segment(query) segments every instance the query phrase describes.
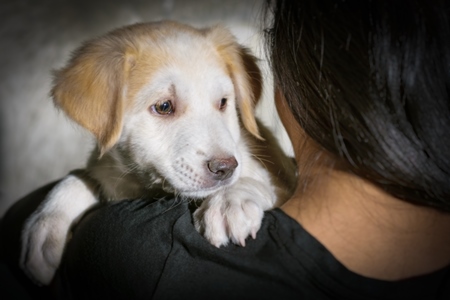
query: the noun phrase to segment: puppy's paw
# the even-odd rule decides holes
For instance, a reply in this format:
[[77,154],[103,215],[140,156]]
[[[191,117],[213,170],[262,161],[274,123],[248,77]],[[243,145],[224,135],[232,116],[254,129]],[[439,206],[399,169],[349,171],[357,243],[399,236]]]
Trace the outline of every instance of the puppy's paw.
[[50,283],[60,263],[67,237],[71,224],[72,220],[60,214],[52,213],[48,213],[40,211],[32,215],[26,222],[22,235],[22,244],[20,264],[22,268],[29,277],[37,283],[46,285]]
[[21,238],[22,241],[20,263],[22,268],[27,275],[38,284],[49,284],[53,278],[56,270],[59,266],[72,224],[78,220],[85,211],[97,202],[97,195],[93,187],[94,183],[89,179],[83,176],[83,171],[77,171],[67,176],[51,190],[47,197],[25,223]]
[[202,205],[194,212],[194,224],[197,230],[212,244],[217,247],[224,246],[231,240],[234,243],[245,247],[245,241],[248,236],[256,237],[256,233],[260,228],[265,209],[270,209],[275,200],[274,193],[262,184],[251,180],[247,182],[241,180],[238,184],[218,192],[212,195],[202,203]]

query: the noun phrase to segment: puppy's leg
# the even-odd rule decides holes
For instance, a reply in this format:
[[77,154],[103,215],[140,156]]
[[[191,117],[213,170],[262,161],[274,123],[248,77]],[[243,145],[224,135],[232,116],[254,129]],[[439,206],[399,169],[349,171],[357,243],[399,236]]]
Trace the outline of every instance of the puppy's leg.
[[22,268],[29,277],[41,284],[49,284],[54,276],[56,270],[59,266],[71,225],[90,207],[99,201],[94,191],[94,184],[90,179],[74,174],[70,174],[53,188],[35,212],[26,221],[22,234],[22,243],[20,263]]
[[254,239],[261,225],[264,211],[273,207],[276,199],[273,187],[270,183],[268,176],[264,176],[268,180],[259,180],[258,176],[253,177],[241,177],[236,184],[214,194],[204,201],[200,207],[194,214],[194,221],[197,230],[204,235],[207,240],[217,247],[227,244],[230,239],[233,243],[245,246],[245,240],[250,234]]

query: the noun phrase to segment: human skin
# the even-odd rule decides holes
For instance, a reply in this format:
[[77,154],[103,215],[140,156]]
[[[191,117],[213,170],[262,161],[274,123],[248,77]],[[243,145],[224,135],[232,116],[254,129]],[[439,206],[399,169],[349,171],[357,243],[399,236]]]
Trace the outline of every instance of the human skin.
[[357,274],[376,279],[392,281],[429,273],[450,265],[450,214],[433,209],[408,203],[398,199],[385,192],[370,182],[355,175],[330,166],[333,158],[310,140],[295,119],[281,93],[276,92],[275,101],[278,112],[292,142],[298,167],[313,157],[329,163],[316,164],[310,169],[309,184],[304,186],[301,175],[294,195],[280,208],[288,215],[298,222],[319,241],[346,267]]

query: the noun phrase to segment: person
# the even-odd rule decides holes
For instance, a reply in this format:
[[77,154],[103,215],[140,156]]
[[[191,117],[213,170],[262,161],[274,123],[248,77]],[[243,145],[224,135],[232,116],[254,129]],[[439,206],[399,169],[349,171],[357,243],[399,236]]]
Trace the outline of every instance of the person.
[[[255,239],[249,239],[245,247],[230,245],[219,249],[212,246],[193,229],[191,205],[172,199],[154,202],[138,200],[107,204],[91,211],[78,224],[66,249],[62,264],[53,283],[52,292],[63,298],[168,299],[450,299],[450,289],[450,120],[450,4],[446,1],[399,0],[395,1],[327,0],[267,0],[269,29],[265,31],[270,63],[274,74],[275,98],[278,112],[292,142],[298,169],[297,187],[291,198],[281,207],[265,213],[263,224]],[[15,213],[10,213],[2,223],[6,225]]]

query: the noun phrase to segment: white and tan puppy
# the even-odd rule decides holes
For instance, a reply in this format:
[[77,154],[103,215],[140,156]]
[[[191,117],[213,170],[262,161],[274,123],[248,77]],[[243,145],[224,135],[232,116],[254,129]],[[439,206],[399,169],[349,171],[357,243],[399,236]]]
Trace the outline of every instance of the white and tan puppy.
[[260,137],[254,115],[254,105],[261,92],[261,75],[253,57],[235,39],[227,30],[219,26],[205,29],[198,29],[172,22],[159,22],[134,25],[122,28],[87,43],[76,51],[67,66],[56,73],[52,94],[56,105],[72,119],[94,135],[98,143],[86,170],[69,174],[50,193],[38,209],[27,221],[23,230],[21,262],[23,268],[31,277],[44,285],[50,282],[60,262],[70,227],[88,208],[102,200],[115,200],[144,198],[157,188],[183,197],[204,200],[194,215],[196,228],[217,248],[230,242],[243,245],[248,236],[255,236],[260,227],[263,211],[272,208],[276,200],[275,191],[267,171],[251,154],[247,141],[247,133]]

